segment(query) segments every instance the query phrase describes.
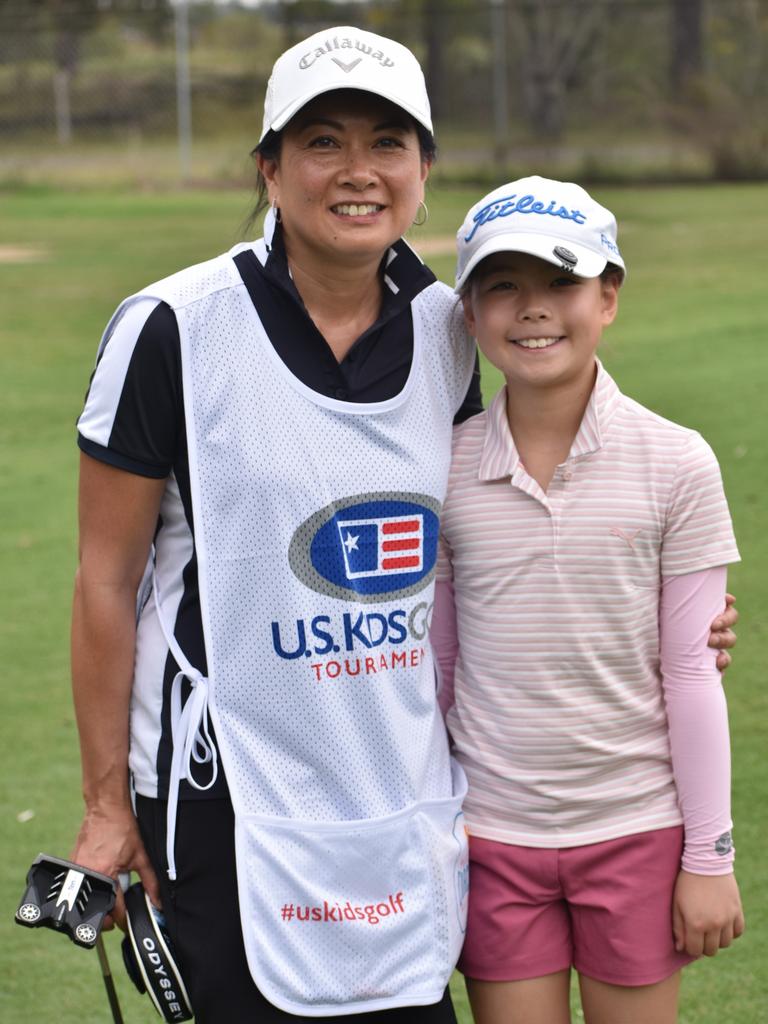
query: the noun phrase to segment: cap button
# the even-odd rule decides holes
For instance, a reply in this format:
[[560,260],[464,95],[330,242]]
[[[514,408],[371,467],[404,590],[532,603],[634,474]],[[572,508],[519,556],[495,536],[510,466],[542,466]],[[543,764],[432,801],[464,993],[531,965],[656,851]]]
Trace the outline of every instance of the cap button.
[[553,247],[553,254],[560,260],[566,270],[567,269],[571,270],[578,264],[578,257],[568,249],[563,246],[557,246]]

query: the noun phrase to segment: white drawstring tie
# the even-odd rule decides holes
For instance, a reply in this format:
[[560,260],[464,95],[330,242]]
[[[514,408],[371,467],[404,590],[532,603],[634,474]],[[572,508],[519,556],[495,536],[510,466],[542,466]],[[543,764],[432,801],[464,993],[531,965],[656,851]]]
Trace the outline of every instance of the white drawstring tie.
[[[218,755],[209,731],[208,699],[209,691],[208,679],[193,669],[178,672],[173,681],[171,692],[171,725],[173,750],[170,773],[167,814],[166,852],[169,879],[176,880],[175,851],[175,833],[180,782],[185,778],[197,791],[205,791],[212,787],[218,775]],[[192,761],[198,764],[212,763],[211,777],[207,784],[201,785],[194,778],[191,768]],[[192,689],[182,710],[181,701],[182,680],[189,679]]]
[[[208,709],[209,695],[209,681],[187,659],[167,625],[162,612],[162,601],[155,568],[152,575],[153,593],[159,623],[164,637],[179,669],[173,680],[171,690],[171,714],[172,756],[169,783],[166,830],[166,854],[168,879],[176,880],[175,842],[179,789],[181,781],[186,779],[190,785],[199,791],[206,791],[215,784],[218,774],[218,754],[210,734],[210,722]],[[208,782],[201,786],[192,775],[192,761],[199,765],[211,763],[211,776]],[[191,691],[182,708],[182,685],[185,678],[190,682]]]

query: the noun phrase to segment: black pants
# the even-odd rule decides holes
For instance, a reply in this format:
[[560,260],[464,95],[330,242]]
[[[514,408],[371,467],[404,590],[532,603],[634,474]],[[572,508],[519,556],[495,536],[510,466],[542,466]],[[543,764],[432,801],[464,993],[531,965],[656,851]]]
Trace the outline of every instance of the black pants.
[[331,1017],[299,1017],[276,1008],[257,990],[248,968],[241,930],[236,878],[233,811],[229,798],[180,801],[175,840],[177,881],[168,880],[165,850],[167,802],[138,796],[137,813],[143,841],[159,879],[168,931],[193,1006],[197,1024],[274,1024],[299,1021],[354,1024],[457,1024],[448,989],[438,1004]]

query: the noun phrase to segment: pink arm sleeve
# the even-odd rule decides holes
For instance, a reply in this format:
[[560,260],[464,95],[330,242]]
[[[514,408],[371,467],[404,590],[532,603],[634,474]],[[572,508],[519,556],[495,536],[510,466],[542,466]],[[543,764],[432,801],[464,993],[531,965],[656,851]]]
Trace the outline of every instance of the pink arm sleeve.
[[455,664],[459,648],[453,583],[449,581],[437,581],[435,587],[435,596],[430,636],[435,659],[440,675],[440,688],[438,692],[438,701],[444,718],[454,701],[454,682]]
[[720,675],[715,664],[716,652],[707,646],[711,622],[723,609],[728,570],[723,566],[711,569],[663,579],[660,607],[660,651],[662,682],[667,713],[673,769],[685,828],[685,843],[681,867],[695,874],[714,875],[731,873],[734,856],[731,839],[730,794],[730,751],[726,702]]

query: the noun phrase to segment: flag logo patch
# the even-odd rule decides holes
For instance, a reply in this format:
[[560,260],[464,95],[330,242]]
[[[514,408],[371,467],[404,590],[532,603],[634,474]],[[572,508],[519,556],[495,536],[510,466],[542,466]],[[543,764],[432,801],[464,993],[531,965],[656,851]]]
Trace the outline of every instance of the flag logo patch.
[[375,492],[342,499],[316,512],[297,529],[290,544],[289,563],[295,575],[312,590],[338,597],[353,597],[363,602],[403,596],[419,592],[433,580],[437,555],[440,503],[427,495],[398,492]]
[[420,513],[409,517],[381,517],[365,520],[336,520],[345,560],[346,576],[350,580],[403,572],[420,572],[423,566],[424,515]]

